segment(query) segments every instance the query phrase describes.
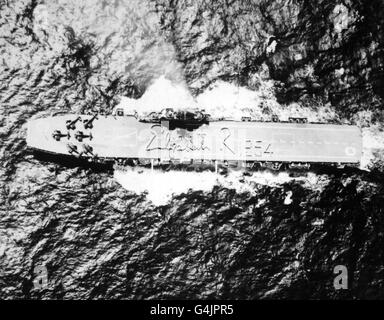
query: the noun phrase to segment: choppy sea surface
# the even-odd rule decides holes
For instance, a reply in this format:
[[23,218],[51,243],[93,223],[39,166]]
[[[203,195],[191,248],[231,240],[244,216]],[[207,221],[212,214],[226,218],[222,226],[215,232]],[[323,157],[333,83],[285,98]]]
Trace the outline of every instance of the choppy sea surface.
[[[92,1],[2,0],[0,4],[0,299],[65,299],[155,299],[220,298],[229,299],[314,298],[331,299],[384,298],[384,182],[379,154],[384,144],[382,125],[383,73],[383,6],[380,1],[321,1],[313,5],[303,1],[195,1],[140,0]],[[203,108],[212,114],[236,118],[245,113],[287,116],[301,114],[314,121],[347,120],[363,127],[365,151],[361,170],[336,170],[325,168],[296,176],[286,172],[229,172],[224,175],[202,172],[132,170],[124,171],[32,156],[25,147],[26,121],[59,112],[109,111],[117,106],[144,112],[170,107]],[[348,290],[335,290],[333,270],[339,264],[348,269]]]

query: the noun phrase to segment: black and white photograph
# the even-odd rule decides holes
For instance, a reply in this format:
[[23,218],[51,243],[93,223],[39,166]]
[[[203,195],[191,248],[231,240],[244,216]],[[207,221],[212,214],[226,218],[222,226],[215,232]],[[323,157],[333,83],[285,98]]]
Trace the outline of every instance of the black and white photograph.
[[235,301],[297,300],[384,300],[384,0],[0,0],[0,300],[108,300],[142,301],[148,303],[139,318],[228,317],[240,313]]

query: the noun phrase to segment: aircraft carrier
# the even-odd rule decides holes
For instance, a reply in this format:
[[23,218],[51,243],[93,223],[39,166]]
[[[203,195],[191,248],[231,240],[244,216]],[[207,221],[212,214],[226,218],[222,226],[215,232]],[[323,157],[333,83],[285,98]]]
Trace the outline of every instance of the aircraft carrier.
[[283,167],[308,169],[312,164],[322,164],[340,166],[359,166],[362,154],[362,137],[360,128],[353,125],[310,123],[304,118],[291,118],[284,123],[273,117],[271,121],[257,121],[245,116],[239,121],[220,119],[212,119],[202,112],[175,112],[171,109],[166,109],[159,113],[152,113],[143,118],[137,115],[126,115],[123,110],[117,109],[114,113],[107,115],[102,114],[86,115],[68,114],[37,119],[28,121],[27,146],[32,149],[64,156],[72,156],[98,162],[114,162],[121,165],[155,165],[163,163],[202,163],[216,165],[238,165],[251,168],[263,166],[277,171]]

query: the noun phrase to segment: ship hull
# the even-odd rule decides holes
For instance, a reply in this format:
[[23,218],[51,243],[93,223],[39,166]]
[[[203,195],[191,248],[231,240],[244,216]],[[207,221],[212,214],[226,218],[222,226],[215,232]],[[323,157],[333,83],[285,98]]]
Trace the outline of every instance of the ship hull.
[[[108,160],[123,159],[159,159],[163,161],[173,160],[178,161],[203,160],[269,162],[288,162],[358,164],[361,158],[362,150],[361,130],[357,126],[343,125],[259,122],[215,121],[205,124],[191,131],[181,128],[170,128],[169,122],[157,123],[144,123],[131,116],[99,116],[92,121],[92,127],[87,129],[86,124],[93,116],[82,115],[71,129],[67,129],[68,122],[74,121],[80,116],[76,115],[64,115],[33,120],[28,123],[27,142],[28,147],[50,153]],[[61,132],[61,137],[54,137],[54,132]]]

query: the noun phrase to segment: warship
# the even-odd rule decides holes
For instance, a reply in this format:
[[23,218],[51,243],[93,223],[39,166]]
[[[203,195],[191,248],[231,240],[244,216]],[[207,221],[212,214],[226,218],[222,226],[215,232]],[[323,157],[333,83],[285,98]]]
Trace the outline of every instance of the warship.
[[194,163],[198,165],[208,164],[215,167],[222,166],[238,166],[246,168],[267,168],[273,170],[279,170],[283,168],[298,169],[306,169],[315,164],[343,167],[347,166],[358,167],[362,156],[362,138],[361,129],[357,126],[348,124],[310,123],[306,118],[294,117],[282,122],[274,115],[267,121],[245,116],[238,121],[224,118],[214,119],[208,114],[200,110],[178,111],[168,108],[141,116],[137,114],[126,114],[122,108],[118,108],[109,114],[100,113],[90,114],[65,114],[30,120],[27,126],[27,145],[30,149],[62,156],[69,156],[100,163],[113,163],[123,166],[154,166],[166,163]]

